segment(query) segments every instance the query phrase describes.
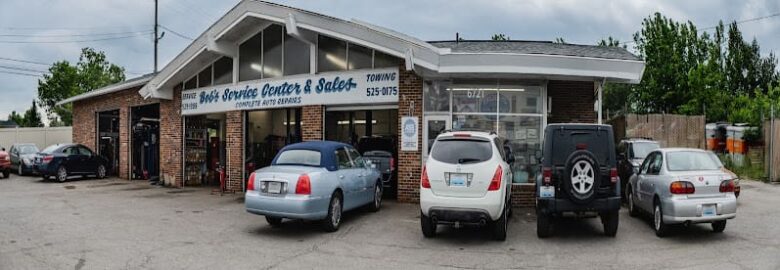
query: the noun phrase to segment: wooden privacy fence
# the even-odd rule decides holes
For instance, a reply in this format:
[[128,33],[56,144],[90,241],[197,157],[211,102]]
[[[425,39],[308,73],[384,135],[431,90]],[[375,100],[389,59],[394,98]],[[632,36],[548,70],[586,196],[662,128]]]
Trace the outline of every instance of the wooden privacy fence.
[[705,117],[697,115],[649,114],[642,115],[638,114],[626,114],[612,119],[609,122],[613,127],[616,142],[623,138],[630,137],[648,137],[659,142],[662,147],[684,147],[704,149],[706,145],[705,136]]
[[763,137],[765,150],[764,159],[766,166],[764,166],[765,173],[768,177],[770,181],[776,181],[780,180],[780,121],[776,120],[772,121],[771,120],[765,122],[763,126]]

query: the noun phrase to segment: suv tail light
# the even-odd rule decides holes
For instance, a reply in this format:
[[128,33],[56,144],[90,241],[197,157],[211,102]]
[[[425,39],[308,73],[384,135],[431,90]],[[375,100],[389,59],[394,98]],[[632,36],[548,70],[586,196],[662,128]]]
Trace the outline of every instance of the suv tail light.
[[724,180],[726,181],[722,181],[719,188],[719,191],[723,193],[731,192],[735,192],[735,185],[734,180]]
[[254,190],[255,188],[255,174],[256,173],[252,172],[249,177],[248,180],[247,186],[247,190]]
[[42,163],[46,164],[47,163],[51,162],[53,160],[54,156],[52,155],[47,155],[42,158]]
[[686,181],[675,181],[670,184],[670,192],[673,194],[691,194],[695,193],[695,189],[694,185],[690,182]]
[[542,171],[543,180],[543,184],[546,185],[550,185],[552,182],[552,169],[549,167],[544,167]]
[[391,171],[395,171],[395,158],[390,158],[390,169]]
[[310,178],[307,174],[303,174],[299,176],[298,181],[296,185],[296,189],[295,193],[299,195],[310,195],[311,193],[311,187]]
[[427,170],[425,165],[422,170],[421,177],[421,187],[424,188],[431,188],[431,187],[427,173]]
[[499,165],[496,170],[488,188],[488,191],[495,191],[500,189],[503,172],[503,168]]
[[619,178],[617,168],[612,168],[610,171],[610,180],[612,184],[616,184],[619,180]]

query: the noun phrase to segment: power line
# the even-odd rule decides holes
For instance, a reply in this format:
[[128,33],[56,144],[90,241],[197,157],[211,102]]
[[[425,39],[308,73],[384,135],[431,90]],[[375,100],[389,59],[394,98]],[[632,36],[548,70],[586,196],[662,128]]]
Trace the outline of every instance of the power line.
[[8,71],[0,70],[0,73],[6,74],[17,75],[25,76],[36,77],[40,77],[43,75],[37,74],[33,74],[18,72]]
[[[129,27],[121,26],[97,26],[93,27],[4,27],[0,28],[1,29],[9,30],[13,31],[20,30],[88,30],[93,29],[91,30],[98,29],[126,29]],[[142,28],[147,28],[152,25],[137,25],[137,27]]]
[[[778,13],[775,13],[759,17],[751,18],[738,21],[736,21],[737,26],[738,25],[744,23],[757,21],[771,18],[780,16],[780,12],[776,12]],[[716,25],[714,26],[707,27],[699,29],[698,30],[698,31],[702,31],[711,30],[716,28],[720,25]],[[632,40],[631,41],[623,42],[622,43],[628,45],[626,44],[631,44],[636,42]]]
[[49,73],[46,71],[44,71],[33,69],[24,68],[11,66],[0,65],[0,69],[1,68],[18,71],[34,72],[41,73]]
[[78,34],[49,34],[51,35],[43,34],[0,34],[0,37],[77,37],[100,36],[120,35],[135,34],[144,34],[152,32],[150,29],[145,31],[134,31],[122,32],[100,33]]
[[188,36],[181,34],[163,25],[160,25],[160,27],[166,30],[167,30],[175,35],[180,37],[191,41],[195,39]]
[[151,31],[146,32],[139,34],[129,35],[113,37],[99,38],[93,39],[77,40],[55,41],[20,41],[18,40],[14,41],[0,41],[0,43],[15,44],[26,44],[49,43],[76,43],[87,42],[100,41],[113,40],[131,38],[151,33]]
[[0,57],[0,60],[4,60],[8,61],[24,63],[40,65],[46,66],[50,66],[51,64],[29,60],[15,59],[14,58]]

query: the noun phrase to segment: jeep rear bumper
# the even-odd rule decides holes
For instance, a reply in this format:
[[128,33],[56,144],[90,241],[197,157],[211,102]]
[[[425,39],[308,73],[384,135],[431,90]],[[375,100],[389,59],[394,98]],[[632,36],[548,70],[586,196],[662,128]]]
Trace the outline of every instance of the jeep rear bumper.
[[567,212],[598,212],[619,211],[621,204],[621,197],[617,196],[613,197],[596,199],[587,204],[577,204],[565,199],[545,198],[537,198],[537,209],[544,214],[549,214]]

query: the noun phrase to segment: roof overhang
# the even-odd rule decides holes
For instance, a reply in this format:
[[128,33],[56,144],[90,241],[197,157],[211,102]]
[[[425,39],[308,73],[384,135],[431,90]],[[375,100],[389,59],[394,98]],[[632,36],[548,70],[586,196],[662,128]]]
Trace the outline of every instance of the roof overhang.
[[67,104],[86,99],[97,97],[99,96],[139,87],[144,85],[151,80],[153,76],[150,74],[148,74],[143,76],[107,86],[75,96],[62,100],[56,103],[57,106]]
[[145,98],[172,99],[175,86],[195,74],[206,65],[222,56],[236,57],[236,46],[272,23],[285,24],[288,34],[311,44],[316,43],[316,32],[374,49],[406,60],[407,69],[423,74],[443,75],[464,73],[473,74],[508,74],[556,77],[598,78],[616,82],[639,83],[644,69],[644,62],[636,61],[549,55],[498,53],[454,53],[448,48],[439,48],[427,42],[384,28],[364,22],[354,20],[348,21],[316,13],[267,2],[248,0],[243,0],[203,33],[167,65],[138,92]]

